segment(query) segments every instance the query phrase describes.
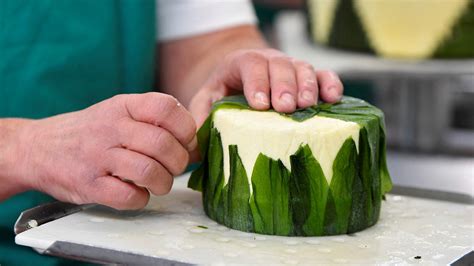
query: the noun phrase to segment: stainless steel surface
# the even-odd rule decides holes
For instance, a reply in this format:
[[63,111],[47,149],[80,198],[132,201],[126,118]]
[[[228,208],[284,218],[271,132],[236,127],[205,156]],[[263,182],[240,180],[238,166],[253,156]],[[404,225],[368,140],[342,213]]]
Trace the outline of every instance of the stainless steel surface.
[[423,154],[410,154],[398,152],[389,152],[387,155],[388,168],[395,186],[393,193],[450,201],[464,203],[474,204],[474,158],[469,158],[441,155],[436,156]]

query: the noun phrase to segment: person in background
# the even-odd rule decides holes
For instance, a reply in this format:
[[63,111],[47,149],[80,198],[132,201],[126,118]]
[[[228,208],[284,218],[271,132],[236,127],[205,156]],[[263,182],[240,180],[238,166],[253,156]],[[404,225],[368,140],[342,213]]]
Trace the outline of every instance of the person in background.
[[184,171],[197,144],[195,133],[208,114],[212,103],[226,95],[243,93],[251,106],[258,110],[273,108],[280,112],[289,112],[316,104],[319,99],[333,103],[341,99],[343,87],[337,75],[329,71],[316,71],[306,62],[297,60],[269,47],[256,28],[256,20],[250,1],[240,0],[183,0],[177,1],[155,0],[61,0],[24,1],[2,0],[0,6],[0,264],[33,264],[52,265],[62,263],[57,259],[39,256],[29,249],[14,245],[13,225],[21,211],[51,200],[51,196],[58,200],[79,204],[98,203],[117,209],[139,209],[147,204],[150,194],[163,195],[170,191],[174,177]]

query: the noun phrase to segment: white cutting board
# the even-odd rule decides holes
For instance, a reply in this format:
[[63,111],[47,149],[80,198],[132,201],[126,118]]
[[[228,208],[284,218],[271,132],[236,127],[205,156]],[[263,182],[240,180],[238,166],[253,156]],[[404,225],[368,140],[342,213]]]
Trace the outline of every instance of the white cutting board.
[[[474,245],[474,206],[402,196],[389,195],[382,206],[381,218],[375,226],[351,236],[346,235],[327,237],[283,237],[262,235],[231,230],[214,222],[205,216],[201,202],[201,194],[185,187],[189,174],[176,178],[172,192],[166,196],[152,198],[146,209],[136,212],[120,212],[103,208],[91,209],[70,215],[24,232],[16,236],[16,243],[42,250],[46,249],[56,241],[63,241],[140,254],[183,262],[213,265],[238,264],[331,264],[340,263],[363,264],[404,264],[408,263],[433,264],[447,264],[472,250]],[[200,224],[208,229],[199,228]],[[421,255],[421,259],[414,258]]]

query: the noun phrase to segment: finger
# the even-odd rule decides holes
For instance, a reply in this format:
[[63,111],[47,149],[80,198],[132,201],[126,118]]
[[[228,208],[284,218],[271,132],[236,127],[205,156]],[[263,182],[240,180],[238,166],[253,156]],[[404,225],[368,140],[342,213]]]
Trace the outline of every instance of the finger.
[[108,160],[106,163],[107,169],[113,176],[117,176],[124,180],[131,181],[140,186],[148,188],[153,194],[162,195],[169,192],[173,183],[173,177],[161,164],[146,156],[129,150],[118,148],[113,148],[108,155]]
[[305,108],[316,104],[318,100],[318,86],[315,72],[313,67],[309,64],[305,62],[299,61],[295,61],[294,63],[296,71],[297,82],[298,86],[298,94],[297,103],[299,108]]
[[223,97],[223,94],[220,93],[220,91],[213,90],[206,87],[202,89],[194,96],[189,105],[189,109],[195,121],[197,127],[200,128],[201,126],[207,118],[211,110],[213,103]]
[[165,128],[185,147],[192,142],[196,132],[196,125],[194,120],[190,113],[173,97],[169,95],[160,93],[148,93],[144,94],[138,94],[128,95],[125,102],[126,107],[129,113],[134,120],[151,124]]
[[295,111],[296,107],[297,91],[297,85],[294,66],[290,59],[282,56],[279,56],[270,58],[269,63],[269,70],[271,89],[271,99],[272,105],[275,110],[279,112],[291,112]]
[[320,95],[323,101],[331,103],[339,102],[342,97],[343,91],[343,85],[337,74],[331,71],[317,71],[316,74],[319,86],[320,91]]
[[[189,156],[188,152],[174,136],[165,129],[145,123],[135,121],[131,119],[122,121],[120,133],[121,142],[123,147],[150,157],[156,160],[170,172],[174,174],[180,174],[186,167],[189,160]],[[193,149],[198,145],[194,144]]]
[[130,183],[124,182],[113,176],[103,176],[95,179],[93,183],[88,190],[92,195],[91,199],[96,203],[108,206],[119,210],[134,209],[140,209],[146,206],[149,200],[149,194],[147,190]]
[[265,110],[270,108],[270,86],[268,70],[268,61],[264,56],[254,52],[248,52],[240,57],[237,62],[243,86],[244,94],[250,106],[255,109],[260,110]]
[[195,150],[189,152],[190,156],[190,163],[194,163],[198,162],[202,160],[201,153],[200,155],[199,149],[195,149]]

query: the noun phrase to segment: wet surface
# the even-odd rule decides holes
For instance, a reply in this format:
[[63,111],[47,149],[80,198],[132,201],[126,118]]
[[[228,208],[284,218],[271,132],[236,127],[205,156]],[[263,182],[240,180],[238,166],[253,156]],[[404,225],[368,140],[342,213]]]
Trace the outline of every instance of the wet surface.
[[395,195],[388,195],[382,206],[381,218],[375,226],[354,234],[326,237],[286,237],[262,235],[231,230],[211,220],[203,213],[200,194],[185,188],[186,181],[184,177],[176,180],[173,192],[169,195],[162,197],[155,197],[143,211],[121,212],[102,207],[98,207],[68,216],[22,233],[17,239],[18,243],[44,249],[57,240],[90,245],[179,261],[202,264],[234,264],[255,263],[296,265],[312,263],[331,264],[342,264],[346,263],[371,264],[447,264],[460,257],[472,249],[474,240],[474,207],[467,205]]

